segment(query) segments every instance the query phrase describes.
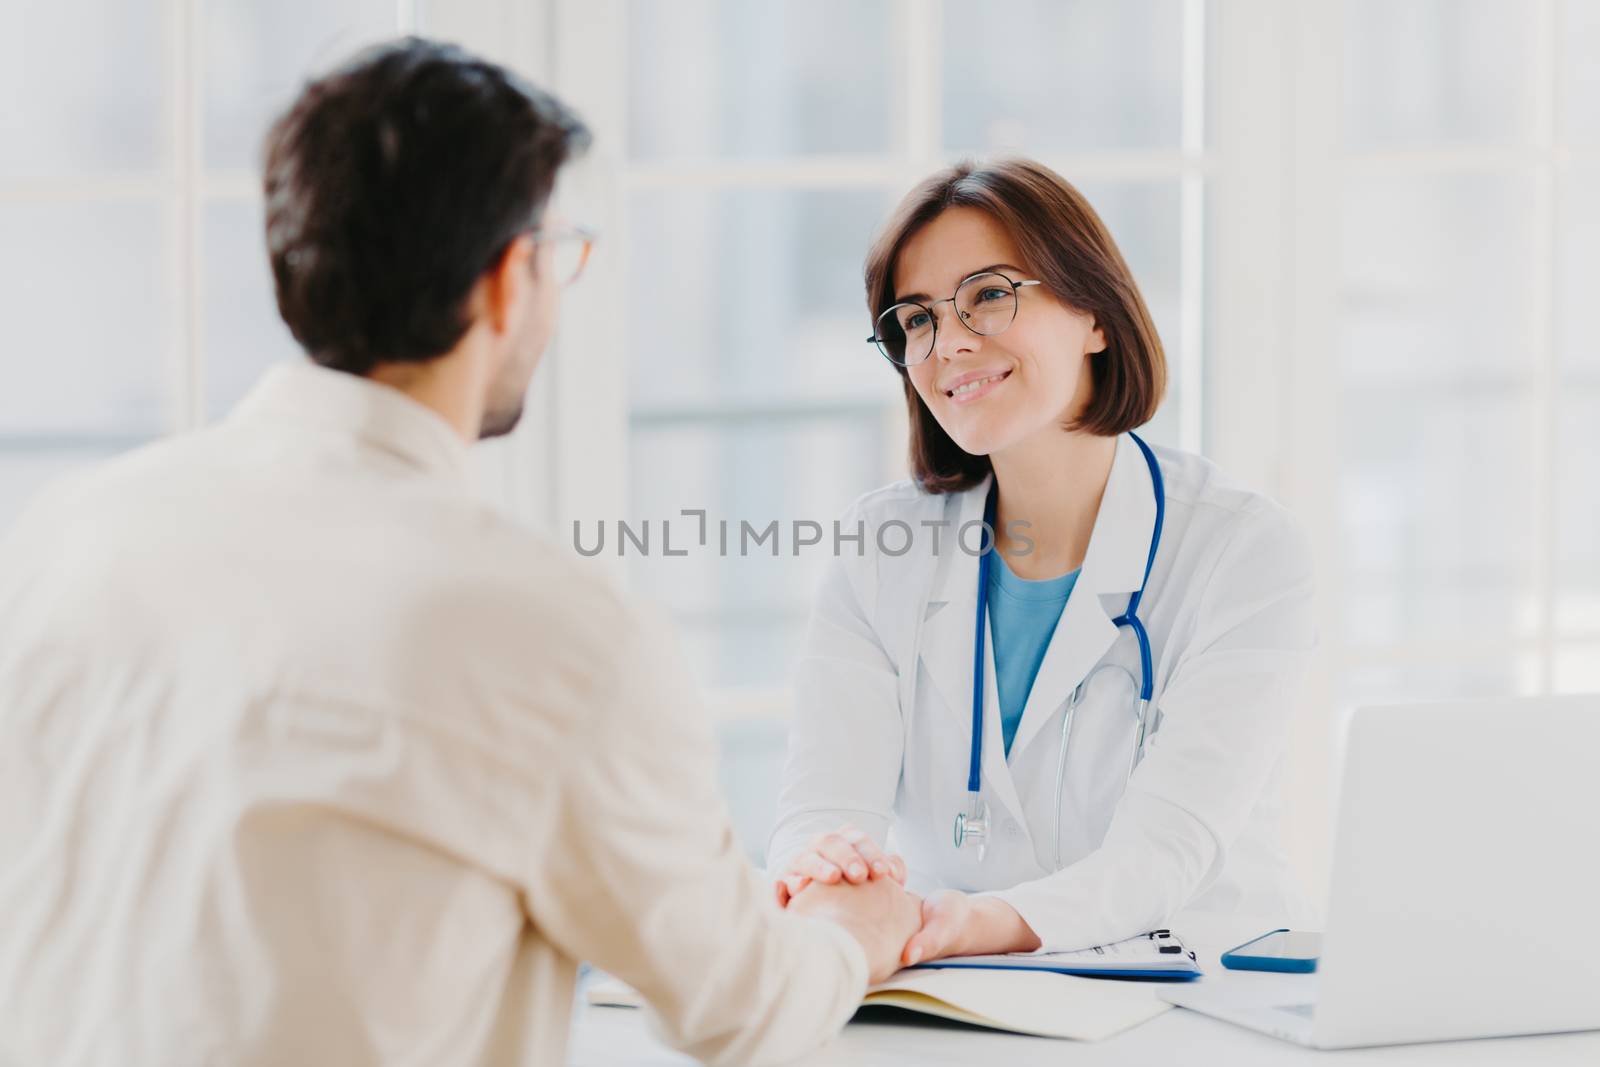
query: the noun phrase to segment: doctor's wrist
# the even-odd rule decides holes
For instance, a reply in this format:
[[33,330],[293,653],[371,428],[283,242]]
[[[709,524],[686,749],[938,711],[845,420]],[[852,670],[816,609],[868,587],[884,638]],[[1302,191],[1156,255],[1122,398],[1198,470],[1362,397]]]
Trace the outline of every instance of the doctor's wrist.
[[980,955],[1035,951],[1042,945],[1041,940],[1013,907],[998,897],[978,895],[971,898],[971,909],[958,941],[956,955]]

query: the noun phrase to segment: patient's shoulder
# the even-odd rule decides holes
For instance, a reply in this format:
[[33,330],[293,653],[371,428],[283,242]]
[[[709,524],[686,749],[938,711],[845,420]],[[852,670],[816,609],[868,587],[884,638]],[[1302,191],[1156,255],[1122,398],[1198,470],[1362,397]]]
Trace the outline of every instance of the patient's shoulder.
[[636,624],[637,611],[606,560],[583,557],[548,534],[521,523],[487,505],[473,515],[478,528],[463,542],[472,547],[453,569],[448,581],[436,583],[426,594],[433,599],[461,602],[463,609],[476,616],[481,627],[539,637],[545,647],[571,655],[585,648],[597,650],[616,645]]

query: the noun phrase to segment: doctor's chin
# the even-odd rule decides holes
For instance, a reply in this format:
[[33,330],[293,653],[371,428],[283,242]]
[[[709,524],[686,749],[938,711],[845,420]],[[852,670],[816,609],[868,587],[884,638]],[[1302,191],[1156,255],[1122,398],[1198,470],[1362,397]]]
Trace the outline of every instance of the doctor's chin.
[[1359,1047],[1373,1064],[1600,1064],[1600,954],[1589,935],[1600,871],[1600,497],[1600,339],[1581,313],[1600,276],[1600,2],[1571,0],[351,0],[287,7],[262,0],[9,0],[0,39],[16,44],[0,137],[0,313],[7,325],[0,435],[0,1067],[421,1067],[1138,1062],[1281,1064]]

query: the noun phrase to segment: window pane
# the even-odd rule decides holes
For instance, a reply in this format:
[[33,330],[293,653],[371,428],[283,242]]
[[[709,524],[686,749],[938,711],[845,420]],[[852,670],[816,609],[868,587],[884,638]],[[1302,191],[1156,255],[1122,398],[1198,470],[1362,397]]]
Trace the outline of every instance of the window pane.
[[898,376],[866,340],[872,328],[862,289],[861,270],[868,243],[891,205],[886,192],[847,190],[672,190],[637,192],[630,203],[630,298],[627,309],[632,397],[636,408],[737,400],[767,405],[810,399],[869,398],[889,401],[899,393]]
[[788,721],[774,716],[718,722],[716,731],[719,753],[718,774],[721,791],[727,802],[736,837],[746,857],[758,866],[764,863],[766,846],[776,819],[778,798],[787,748]]
[[397,34],[397,6],[394,0],[281,0],[272,4],[249,0],[209,0],[204,6],[204,158],[207,168],[256,171],[259,167],[261,145],[270,122],[291,102],[305,79],[344,60],[360,47]]
[[1532,138],[1536,57],[1535,21],[1521,0],[1349,0],[1344,6],[1344,132],[1347,145],[1356,149],[1425,144],[1522,143]]
[[102,177],[112,173],[163,171],[170,152],[170,131],[163,83],[166,66],[164,5],[131,4],[121,0],[8,0],[0,14],[0,41],[13,47],[0,48],[0,98],[8,102],[0,111],[0,178],[34,178],[46,175]]
[[173,290],[166,213],[160,205],[136,202],[0,204],[0,321],[5,322],[8,377],[0,396],[0,432],[11,434],[116,435],[160,433],[167,424],[166,366],[176,339],[174,319],[179,302]]
[[1564,0],[1559,9],[1560,27],[1558,112],[1563,118],[1563,135],[1571,141],[1589,145],[1600,145],[1600,51],[1600,5],[1590,0]]
[[1600,635],[1600,490],[1600,391],[1600,386],[1590,385],[1566,391],[1560,402],[1558,449],[1556,459],[1556,636]]
[[1182,87],[1182,9],[1180,0],[1010,0],[1006,4],[984,5],[948,0],[942,6],[944,146],[959,151],[1021,151],[1031,154],[1111,149],[1178,148],[1181,143]]
[[1560,198],[1557,233],[1557,342],[1564,370],[1570,381],[1600,386],[1600,333],[1595,326],[1595,300],[1600,291],[1600,164],[1574,165],[1560,172]]
[[1418,390],[1347,389],[1342,402],[1340,514],[1347,573],[1344,586],[1346,635],[1353,644],[1376,645],[1533,635],[1536,621],[1532,565],[1537,514],[1531,478],[1533,427],[1531,400],[1526,391],[1489,389],[1444,395]]
[[[802,641],[815,587],[834,549],[833,524],[858,495],[902,475],[890,472],[886,419],[847,415],[778,423],[747,422],[653,427],[636,423],[631,439],[632,525],[636,531],[651,519],[650,554],[644,557],[628,542],[625,552],[637,589],[671,608],[683,630],[687,652],[704,685],[720,686],[774,686],[787,682]],[[821,527],[822,542],[795,552],[794,523],[806,519]],[[706,546],[698,544],[699,520],[679,516],[681,509],[706,509]],[[670,520],[671,548],[687,556],[664,556],[662,520]],[[580,539],[586,548],[594,547],[596,526],[586,522]],[[615,529],[607,531],[605,555],[618,553]],[[727,555],[722,550],[721,522],[727,521]],[[775,534],[757,542],[773,521],[778,524]]]
[[634,0],[628,8],[629,150],[634,158],[701,157],[773,157],[812,153],[882,153],[890,147],[891,76],[898,43],[888,0],[810,0],[806,3],[734,0]]
[[265,246],[261,205],[257,201],[208,203],[203,216],[205,333],[203,346],[208,417],[214,419],[226,414],[271,364],[300,356],[300,350],[277,312]]
[[1600,634],[1600,472],[1600,337],[1593,325],[1594,295],[1600,292],[1600,167],[1576,165],[1562,175],[1557,268],[1557,343],[1562,367],[1556,489],[1556,623],[1558,636]]
[[1419,177],[1356,179],[1348,185],[1344,212],[1341,449],[1345,462],[1340,489],[1349,602],[1345,616],[1349,640],[1366,645],[1531,633],[1535,618],[1531,572],[1536,518],[1531,478],[1533,428],[1528,369],[1539,355],[1525,347],[1532,257],[1522,178],[1432,175]]
[[1586,645],[1559,646],[1554,653],[1553,691],[1557,693],[1600,693],[1600,642]]
[[0,537],[11,524],[46,487],[58,480],[78,471],[86,469],[108,458],[113,453],[97,449],[75,450],[33,450],[23,451],[0,448]]
[[1531,179],[1511,175],[1432,175],[1356,178],[1347,183],[1342,230],[1343,277],[1341,367],[1343,379],[1352,386],[1447,386],[1454,382],[1521,381],[1537,356],[1526,347],[1526,327],[1533,313],[1533,234],[1527,206],[1535,195]]
[[1167,393],[1155,419],[1140,433],[1149,442],[1177,447],[1180,443],[1179,416],[1183,383],[1177,378],[1182,359],[1180,325],[1181,191],[1177,180],[1150,182],[1119,182],[1085,181],[1078,186],[1109,229],[1130,268],[1152,316],[1166,354],[1169,376]]

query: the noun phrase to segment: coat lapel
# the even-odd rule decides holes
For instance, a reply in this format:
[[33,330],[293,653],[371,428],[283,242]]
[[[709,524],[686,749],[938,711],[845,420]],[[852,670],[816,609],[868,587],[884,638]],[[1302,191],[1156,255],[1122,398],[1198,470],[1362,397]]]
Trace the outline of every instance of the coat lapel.
[[1101,604],[1101,598],[1083,589],[1081,577],[1062,613],[1027,698],[1011,751],[1013,757],[1022,752],[1069,697],[1072,691],[1113,644],[1118,630]]
[[1069,698],[1074,689],[1114,643],[1118,630],[1112,620],[1126,610],[1128,596],[1142,585],[1156,511],[1153,487],[1144,457],[1130,437],[1121,435],[1080,574],[1055,630],[1025,704],[1011,753],[1013,757],[1023,751]]
[[[925,612],[920,651],[921,662],[946,706],[940,728],[955,730],[970,743],[977,576],[979,559],[963,550],[957,535],[967,522],[981,522],[988,481],[955,497],[945,515],[951,524],[942,537],[939,568]],[[985,640],[982,776],[987,801],[1007,807],[1019,825],[1025,825],[1022,806],[1007,765],[1000,723],[991,632]],[[979,541],[975,527],[965,542],[975,548]],[[947,772],[965,778],[966,762],[959,767]]]

